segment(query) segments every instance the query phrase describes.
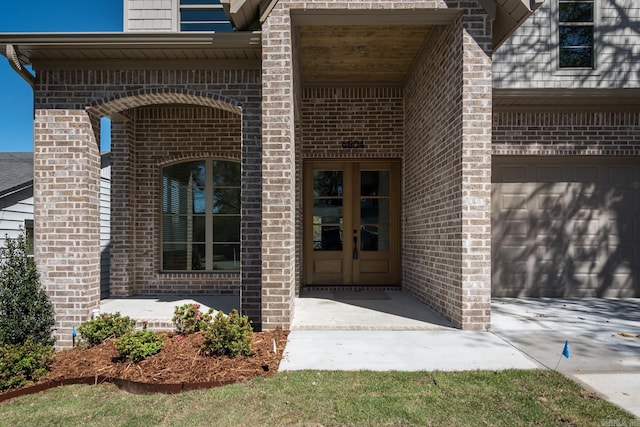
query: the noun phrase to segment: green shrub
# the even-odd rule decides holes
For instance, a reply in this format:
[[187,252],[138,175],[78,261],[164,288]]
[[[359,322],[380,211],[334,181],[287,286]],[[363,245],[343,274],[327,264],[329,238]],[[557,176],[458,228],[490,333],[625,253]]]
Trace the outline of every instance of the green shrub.
[[115,345],[122,358],[128,359],[136,363],[146,358],[159,352],[163,346],[163,339],[152,331],[145,329],[144,330],[128,333],[115,340]]
[[120,337],[134,330],[136,321],[127,316],[121,316],[119,312],[114,313],[104,313],[99,315],[95,318],[82,324],[77,328],[83,342],[86,342],[90,347],[101,343],[107,339]]
[[53,344],[52,332],[54,325],[54,311],[47,295],[40,285],[39,278],[33,258],[28,256],[27,240],[23,232],[18,238],[6,238],[5,248],[0,248],[0,345],[25,343],[30,336],[35,342],[47,345]]
[[50,365],[53,360],[53,347],[33,340],[32,338],[28,338],[24,343],[18,344],[6,344],[0,347],[0,391],[25,385],[29,381],[36,381],[47,373]]
[[200,305],[195,303],[187,304],[175,307],[174,316],[172,320],[176,326],[177,332],[184,334],[188,334],[197,332],[205,328],[205,327],[212,319],[213,308],[211,308],[205,313],[200,312]]
[[252,330],[248,317],[239,315],[238,311],[234,309],[227,317],[221,310],[217,313],[212,322],[203,329],[204,343],[202,349],[205,354],[210,355],[228,355],[232,357],[251,354]]

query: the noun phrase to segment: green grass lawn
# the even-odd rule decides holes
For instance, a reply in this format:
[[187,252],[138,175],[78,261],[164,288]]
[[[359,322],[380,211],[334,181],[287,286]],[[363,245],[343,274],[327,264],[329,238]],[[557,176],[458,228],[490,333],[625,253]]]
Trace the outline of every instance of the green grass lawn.
[[448,373],[440,372],[345,372],[311,371],[280,373],[273,377],[214,389],[188,392],[177,395],[130,395],[111,385],[62,387],[38,394],[14,399],[0,405],[0,426],[74,426],[85,425],[114,426],[185,425],[258,426],[293,425],[330,426],[410,426],[532,426],[578,426],[633,425],[637,422],[633,416],[604,401],[558,373],[545,370],[522,371],[513,370]]

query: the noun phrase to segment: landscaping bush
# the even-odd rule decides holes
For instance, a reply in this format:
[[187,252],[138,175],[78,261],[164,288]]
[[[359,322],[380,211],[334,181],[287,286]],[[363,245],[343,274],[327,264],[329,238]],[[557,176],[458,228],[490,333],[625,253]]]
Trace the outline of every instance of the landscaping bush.
[[136,363],[148,357],[157,353],[162,349],[163,343],[163,339],[152,331],[146,329],[136,332],[128,333],[115,340],[115,345],[118,351],[123,358],[128,359]]
[[121,316],[119,312],[114,313],[104,313],[89,321],[85,322],[77,328],[83,342],[86,342],[90,347],[101,343],[107,339],[120,337],[134,330],[136,321],[127,316]]
[[27,240],[23,232],[18,238],[6,238],[5,247],[0,248],[0,345],[25,343],[30,336],[34,342],[46,345],[53,344],[54,311],[47,295],[40,285],[39,278],[33,258],[28,256]]
[[25,385],[29,381],[36,381],[47,373],[49,367],[53,360],[53,346],[38,342],[29,337],[24,343],[16,344],[7,344],[0,346],[0,391]]
[[213,310],[211,307],[205,314],[200,311],[200,305],[195,303],[187,304],[175,307],[174,316],[172,320],[176,326],[177,332],[184,334],[188,334],[197,332],[205,328],[208,323],[211,322]]
[[217,313],[212,322],[207,325],[203,330],[204,342],[202,349],[205,354],[210,355],[228,355],[232,357],[251,354],[252,330],[248,317],[239,315],[238,311],[234,309],[227,317],[221,310]]

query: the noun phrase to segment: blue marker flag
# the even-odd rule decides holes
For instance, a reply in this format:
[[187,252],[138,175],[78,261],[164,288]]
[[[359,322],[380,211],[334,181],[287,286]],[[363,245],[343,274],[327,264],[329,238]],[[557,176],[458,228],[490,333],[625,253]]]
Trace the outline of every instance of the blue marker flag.
[[77,334],[75,326],[73,326],[72,329],[72,336],[73,338],[77,337]]
[[570,355],[569,350],[568,340],[566,340],[564,346],[562,353],[563,356],[568,359]]

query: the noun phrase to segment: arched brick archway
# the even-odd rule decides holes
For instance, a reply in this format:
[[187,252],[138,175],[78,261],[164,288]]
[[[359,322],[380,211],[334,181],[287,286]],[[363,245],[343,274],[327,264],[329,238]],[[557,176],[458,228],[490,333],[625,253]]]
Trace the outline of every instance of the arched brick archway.
[[[195,292],[206,293],[225,282],[229,289],[213,289],[219,293],[240,292],[242,311],[250,316],[258,329],[261,323],[260,270],[261,231],[259,227],[261,207],[260,166],[261,153],[260,76],[255,72],[211,71],[189,72],[188,80],[180,81],[179,71],[166,71],[158,81],[172,82],[161,86],[152,83],[152,71],[127,74],[108,71],[99,76],[86,70],[73,73],[42,70],[35,91],[35,209],[37,249],[36,254],[43,284],[49,293],[56,311],[58,348],[70,346],[71,328],[87,320],[92,309],[100,307],[100,238],[99,202],[100,158],[98,138],[101,117],[110,117],[112,122],[112,138],[119,153],[112,152],[112,191],[119,191],[117,182],[130,187],[137,185],[130,173],[136,168],[134,151],[116,140],[133,138],[130,113],[137,110],[160,108],[199,114],[202,124],[211,119],[223,122],[234,122],[233,138],[236,142],[235,148],[202,150],[198,155],[205,157],[220,156],[242,161],[243,214],[241,227],[243,268],[235,277],[222,277],[208,289],[203,285]],[[112,206],[111,227],[125,229],[136,226],[147,214],[131,211],[132,198],[118,198],[120,205]],[[126,246],[120,252],[112,245],[111,260],[117,259],[122,272],[127,270],[127,265],[134,255],[144,257],[145,253]],[[191,278],[175,276],[168,278],[178,289]],[[198,157],[192,154],[174,154],[172,158]],[[203,90],[188,89],[191,84],[203,85]],[[130,274],[124,276],[123,283],[136,278]],[[134,295],[133,287],[120,294]],[[63,84],[52,90],[50,84]],[[127,90],[127,86],[138,86],[133,90]],[[113,91],[119,85],[123,90]]]
[[196,105],[221,109],[232,113],[241,114],[241,108],[236,100],[207,92],[196,91],[188,89],[172,88],[147,88],[135,90],[125,91],[109,97],[92,102],[86,110],[91,114],[98,117],[111,115],[126,110],[139,107],[158,104],[177,104]]

